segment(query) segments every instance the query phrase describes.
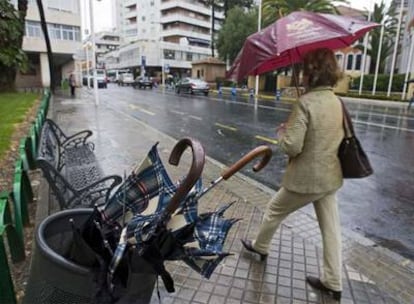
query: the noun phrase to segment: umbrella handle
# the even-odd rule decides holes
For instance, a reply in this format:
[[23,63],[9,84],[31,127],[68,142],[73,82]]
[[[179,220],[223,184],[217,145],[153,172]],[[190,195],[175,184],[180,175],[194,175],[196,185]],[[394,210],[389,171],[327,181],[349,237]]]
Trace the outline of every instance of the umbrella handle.
[[224,171],[221,175],[224,180],[226,180],[231,177],[231,176],[242,168],[248,163],[258,156],[263,155],[262,159],[254,165],[253,170],[254,172],[258,172],[264,167],[265,167],[270,160],[272,156],[272,151],[269,146],[261,145],[252,150],[235,163],[229,168]]
[[172,198],[169,204],[167,205],[166,210],[169,214],[173,213],[178,207],[180,203],[187,195],[197,181],[200,177],[204,167],[205,159],[205,152],[203,147],[199,141],[188,137],[180,140],[174,147],[170,155],[169,162],[172,165],[177,166],[183,153],[189,146],[192,150],[192,163],[189,172],[185,178],[180,184],[175,194]]

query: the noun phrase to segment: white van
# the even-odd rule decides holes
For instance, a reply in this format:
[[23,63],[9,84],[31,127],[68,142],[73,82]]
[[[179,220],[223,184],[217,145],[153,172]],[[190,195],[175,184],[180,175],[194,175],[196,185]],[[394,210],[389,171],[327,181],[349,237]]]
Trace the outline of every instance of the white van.
[[106,71],[103,69],[96,69],[97,80],[98,88],[107,88],[107,82]]
[[134,82],[133,74],[131,73],[123,73],[122,75],[121,73],[118,81],[118,85],[125,86],[123,85],[127,85],[128,86],[133,84]]

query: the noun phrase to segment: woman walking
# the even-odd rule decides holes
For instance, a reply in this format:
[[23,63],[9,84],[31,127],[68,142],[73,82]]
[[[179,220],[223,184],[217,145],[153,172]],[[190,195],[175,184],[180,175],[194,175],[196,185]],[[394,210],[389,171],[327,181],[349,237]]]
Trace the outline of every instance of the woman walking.
[[69,79],[69,84],[71,92],[71,97],[75,97],[75,94],[76,82],[74,74],[70,74]]
[[296,210],[312,202],[318,219],[323,241],[323,277],[319,278],[309,276],[305,279],[312,287],[329,294],[336,300],[341,300],[342,280],[341,232],[336,195],[337,190],[342,186],[343,180],[340,162],[337,156],[339,146],[344,136],[342,121],[343,117],[341,103],[332,91],[341,74],[334,53],[328,49],[318,49],[305,54],[304,65],[303,82],[307,90],[295,106],[286,124],[281,124],[277,131],[281,148],[288,156],[289,160],[282,182],[281,188],[269,202],[261,225],[255,240],[241,240],[244,247],[249,251],[258,254],[262,260],[266,259],[273,236],[283,219]]

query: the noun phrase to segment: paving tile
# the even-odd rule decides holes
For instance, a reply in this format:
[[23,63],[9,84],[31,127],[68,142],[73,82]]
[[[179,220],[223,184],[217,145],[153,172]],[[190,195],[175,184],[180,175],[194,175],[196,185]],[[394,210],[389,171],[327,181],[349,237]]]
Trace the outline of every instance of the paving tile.
[[[309,288],[304,280],[306,275],[319,276],[322,263],[321,238],[320,231],[314,213],[298,211],[287,218],[276,233],[270,247],[269,256],[265,262],[260,262],[257,255],[253,255],[245,251],[240,244],[239,238],[254,239],[262,220],[264,207],[274,191],[252,182],[246,177],[236,174],[228,181],[215,187],[203,197],[202,211],[212,211],[221,204],[235,200],[236,204],[226,212],[226,216],[244,218],[235,224],[228,235],[225,248],[235,254],[225,259],[208,281],[182,262],[166,262],[166,267],[172,274],[177,291],[169,295],[160,283],[161,303],[210,303],[215,304],[226,303],[275,303],[280,304],[291,303],[332,303],[332,300]],[[342,304],[376,303],[381,304],[414,303],[414,279],[412,274],[414,264],[386,250],[371,247],[368,242],[362,243],[351,237],[350,233],[344,231],[343,243],[344,253],[343,283],[344,287]],[[87,97],[77,106],[61,103],[56,105],[56,111],[60,113],[58,118],[67,128],[82,127],[100,131],[98,119],[103,119],[105,123],[125,129],[125,136],[110,137],[110,133],[95,138],[97,147],[103,154],[103,161],[108,164],[107,168],[128,170],[136,159],[139,151],[143,156],[154,142],[155,138],[160,141],[160,153],[163,160],[167,158],[174,143],[173,139],[135,120],[122,116],[122,122],[114,114],[116,109],[104,104],[98,108]],[[222,167],[215,162],[207,160],[203,173],[204,186],[221,174]],[[175,181],[183,174],[178,167],[170,166],[168,170]],[[128,147],[123,156],[116,159],[112,156],[115,148],[121,146]],[[151,304],[159,303],[158,298],[153,295]],[[190,164],[190,159],[183,158],[183,166]],[[129,138],[140,138],[139,143],[132,142]],[[76,126],[71,125],[75,118],[77,122]],[[98,115],[87,115],[93,111]]]

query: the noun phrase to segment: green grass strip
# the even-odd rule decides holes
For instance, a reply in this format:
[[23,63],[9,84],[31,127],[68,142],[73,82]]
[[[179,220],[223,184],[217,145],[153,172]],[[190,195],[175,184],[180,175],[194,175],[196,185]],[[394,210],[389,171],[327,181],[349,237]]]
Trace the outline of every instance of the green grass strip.
[[0,93],[0,159],[2,158],[5,152],[9,149],[11,137],[15,128],[15,125],[24,121],[28,111],[33,105],[36,100],[39,96],[34,93]]

